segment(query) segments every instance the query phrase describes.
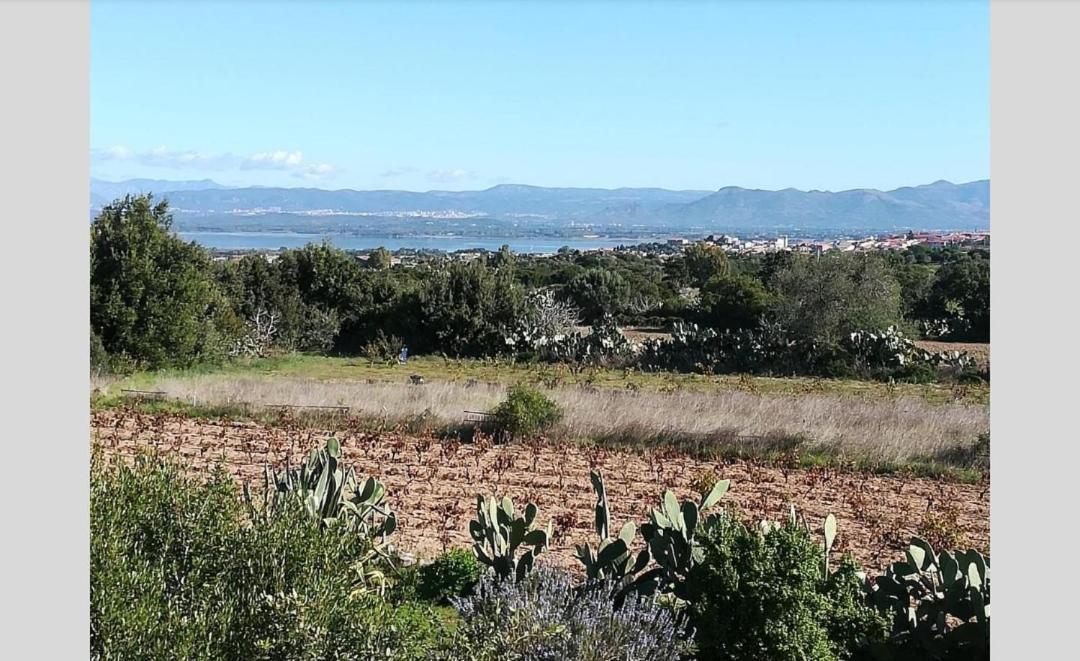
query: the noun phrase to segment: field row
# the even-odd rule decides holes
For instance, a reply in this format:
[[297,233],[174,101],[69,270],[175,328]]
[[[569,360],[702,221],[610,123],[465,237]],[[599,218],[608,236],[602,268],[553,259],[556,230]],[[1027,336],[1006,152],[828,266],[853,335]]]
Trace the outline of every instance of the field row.
[[536,502],[541,524],[553,520],[555,531],[549,559],[563,566],[574,566],[573,545],[591,540],[592,492],[587,475],[591,468],[603,471],[616,526],[629,519],[640,523],[667,487],[680,496],[693,496],[717,479],[730,478],[733,486],[723,502],[746,521],[785,517],[793,503],[816,531],[827,514],[833,513],[839,521],[838,550],[851,552],[865,567],[880,569],[895,559],[911,534],[919,534],[938,546],[989,549],[989,484],[959,484],[902,474],[880,475],[826,468],[790,469],[749,461],[723,462],[695,460],[663,446],[641,451],[588,448],[566,443],[493,444],[483,439],[472,443],[394,432],[375,434],[355,429],[313,429],[283,420],[279,425],[191,419],[183,416],[116,409],[92,412],[92,441],[107,456],[129,457],[144,449],[157,449],[196,471],[207,471],[219,463],[240,481],[261,488],[265,465],[282,466],[288,458],[294,465],[332,434],[341,441],[346,462],[384,482],[400,525],[393,538],[401,551],[428,558],[451,546],[469,547],[467,525],[477,493],[508,495],[517,503]]

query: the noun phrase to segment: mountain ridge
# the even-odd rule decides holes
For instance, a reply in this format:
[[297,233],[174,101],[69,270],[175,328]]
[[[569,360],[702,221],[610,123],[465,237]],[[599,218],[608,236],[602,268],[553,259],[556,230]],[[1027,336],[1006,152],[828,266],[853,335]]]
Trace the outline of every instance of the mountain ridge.
[[535,218],[555,222],[613,225],[629,222],[667,229],[692,228],[899,229],[981,229],[989,226],[989,179],[955,184],[943,179],[926,184],[890,189],[856,188],[837,191],[786,189],[772,190],[726,186],[713,191],[623,187],[611,189],[597,188],[544,187],[521,184],[500,184],[478,191],[406,191],[390,189],[371,190],[269,187],[226,187],[209,180],[172,182],[164,180],[133,180],[113,182],[91,179],[91,205],[108,203],[117,191],[155,192],[168,199],[178,215],[241,215],[268,212],[297,215],[298,226],[304,213],[321,212],[373,216],[452,214],[499,219]]

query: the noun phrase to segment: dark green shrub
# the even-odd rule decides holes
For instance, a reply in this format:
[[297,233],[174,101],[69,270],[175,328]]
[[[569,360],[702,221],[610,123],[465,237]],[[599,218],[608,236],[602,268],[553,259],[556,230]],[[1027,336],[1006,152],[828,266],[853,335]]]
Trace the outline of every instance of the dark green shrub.
[[705,555],[687,580],[689,608],[701,657],[731,659],[846,659],[855,657],[872,643],[883,641],[887,630],[886,621],[862,601],[861,584],[850,560],[826,581],[822,574],[823,549],[804,528],[789,524],[764,532],[748,528],[730,516],[721,517],[704,531],[700,541]]
[[90,323],[110,356],[124,354],[145,368],[184,367],[223,356],[236,322],[227,301],[212,276],[211,263],[207,250],[193,243],[186,243],[171,232],[172,218],[166,202],[154,202],[151,195],[125,197],[107,205],[93,221],[90,232]]
[[368,590],[359,589],[358,570],[371,567],[369,538],[342,527],[316,525],[297,499],[287,499],[272,517],[249,517],[230,479],[221,471],[204,483],[184,476],[177,467],[143,456],[131,467],[102,466],[97,458],[91,474],[91,620],[90,643],[92,658],[218,659],[263,658],[430,658],[442,633],[431,607],[396,603]]
[[914,383],[918,384],[931,383],[937,380],[938,375],[938,371],[936,367],[932,365],[924,363],[909,363],[893,371],[891,376],[896,381],[906,383]]
[[402,349],[405,345],[404,341],[399,337],[392,335],[386,335],[381,329],[376,333],[376,337],[362,347],[361,353],[371,364],[382,363],[392,364],[396,361]]
[[437,558],[431,563],[420,567],[417,573],[416,596],[422,599],[442,604],[449,603],[449,599],[455,597],[463,597],[471,592],[481,575],[481,567],[471,551],[463,549],[453,549]]
[[536,389],[524,384],[518,384],[511,388],[505,400],[496,407],[492,413],[496,427],[501,431],[515,438],[535,435],[548,429],[562,419],[563,413],[559,405]]
[[90,346],[90,362],[91,372],[97,374],[109,372],[109,357],[100,337],[97,332],[91,329]]

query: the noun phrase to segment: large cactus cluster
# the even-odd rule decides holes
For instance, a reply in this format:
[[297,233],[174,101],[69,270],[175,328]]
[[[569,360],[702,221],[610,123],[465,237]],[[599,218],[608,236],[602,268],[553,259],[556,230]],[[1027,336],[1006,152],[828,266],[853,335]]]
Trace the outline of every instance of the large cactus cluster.
[[[729,489],[730,480],[720,480],[697,502],[687,500],[679,501],[671,491],[665,492],[659,508],[651,510],[648,521],[640,526],[643,548],[634,554],[630,547],[637,535],[633,522],[625,523],[616,537],[611,536],[610,510],[602,475],[599,471],[591,471],[590,478],[597,498],[594,510],[594,529],[597,539],[595,550],[589,543],[577,546],[575,555],[585,568],[587,579],[608,582],[617,601],[622,604],[628,594],[651,595],[658,593],[684,598],[686,580],[693,566],[701,561],[703,555],[695,533],[716,514],[707,514]],[[498,577],[521,579],[533,566],[535,557],[546,548],[551,532],[551,523],[546,531],[531,528],[537,512],[534,504],[527,505],[522,516],[518,516],[510,499],[498,500],[477,496],[476,518],[469,523],[469,531],[474,543],[474,552],[480,562],[492,568]],[[522,548],[526,549],[519,558],[516,553]],[[654,566],[646,569],[652,559]]]
[[[927,542],[913,537],[904,561],[893,563],[884,574],[868,581],[862,572],[856,572],[866,587],[864,603],[892,617],[892,637],[889,648],[895,659],[944,659],[959,651],[963,658],[982,658],[989,649],[990,584],[989,559],[974,550],[936,553]],[[666,490],[658,507],[651,510],[646,521],[636,528],[634,523],[626,522],[615,536],[612,531],[611,510],[602,474],[594,469],[589,476],[596,496],[593,515],[595,542],[577,545],[575,556],[583,564],[588,586],[604,586],[616,609],[633,599],[661,596],[677,607],[696,599],[690,576],[706,557],[700,539],[705,529],[720,522],[723,513],[715,507],[729,489],[730,480],[717,481],[699,500],[681,499]],[[501,500],[477,496],[476,517],[468,526],[478,560],[492,569],[494,579],[522,581],[533,569],[535,557],[547,548],[552,524],[545,531],[533,527],[538,508],[530,503],[520,515],[508,497]],[[831,584],[830,558],[838,535],[836,518],[830,513],[823,522],[822,584]],[[767,520],[760,523],[761,534],[768,535],[781,524]],[[810,527],[791,507],[790,524]]]
[[298,498],[309,515],[323,526],[339,524],[347,525],[366,535],[386,537],[396,529],[396,517],[385,502],[386,487],[373,477],[368,477],[360,484],[352,467],[344,468],[341,463],[341,446],[337,439],[329,438],[324,448],[313,449],[302,466],[293,469],[287,462],[283,471],[274,471],[267,465],[264,486],[264,511],[269,513],[286,498]]
[[938,659],[960,650],[966,653],[964,658],[976,658],[989,653],[990,635],[990,560],[975,550],[936,553],[926,541],[913,536],[904,560],[891,564],[884,574],[875,578],[869,588],[871,603],[893,617],[894,638],[915,657]]
[[512,577],[519,581],[533,567],[535,557],[546,549],[551,535],[551,522],[545,530],[531,527],[537,515],[537,506],[532,503],[527,504],[522,514],[518,515],[510,498],[506,496],[500,501],[493,497],[486,498],[478,495],[476,503],[476,516],[469,524],[469,532],[474,544],[473,549],[478,561],[492,569],[499,578],[504,579]]
[[966,352],[951,350],[936,352],[930,352],[920,348],[911,340],[905,337],[901,331],[892,325],[882,331],[857,331],[852,333],[848,339],[848,348],[860,366],[871,368],[896,368],[914,364],[920,364],[961,369],[969,369],[974,362]]

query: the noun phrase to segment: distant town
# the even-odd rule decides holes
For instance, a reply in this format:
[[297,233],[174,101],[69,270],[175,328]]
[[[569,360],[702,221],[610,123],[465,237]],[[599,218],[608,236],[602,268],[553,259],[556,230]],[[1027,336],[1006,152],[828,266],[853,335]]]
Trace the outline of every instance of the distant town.
[[[730,234],[714,234],[701,238],[673,237],[660,241],[585,249],[562,248],[556,252],[619,253],[665,257],[681,253],[686,246],[699,242],[719,247],[730,254],[747,255],[786,252],[820,255],[830,252],[855,252],[898,251],[921,245],[927,248],[990,249],[990,231],[966,232],[913,232],[845,238],[813,239],[796,239],[785,236],[770,238],[743,238]],[[483,249],[448,251],[428,249],[403,248],[391,252],[391,265],[414,266],[422,261],[436,257],[448,257],[462,261],[471,261],[491,252]],[[213,261],[235,261],[252,254],[262,255],[268,262],[274,262],[282,249],[232,249],[210,248]],[[366,261],[373,250],[345,250],[361,261]],[[538,256],[549,256],[557,253],[532,253]]]

